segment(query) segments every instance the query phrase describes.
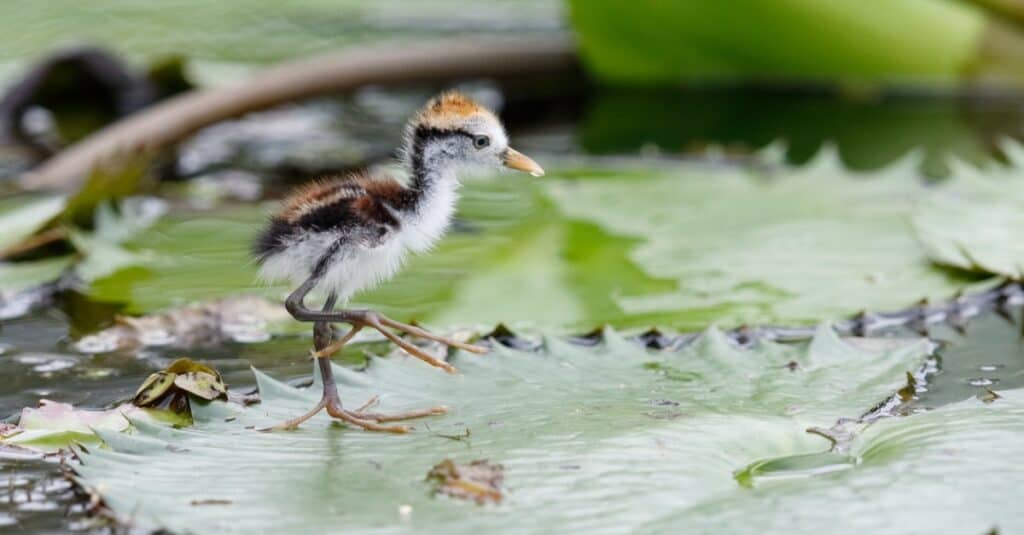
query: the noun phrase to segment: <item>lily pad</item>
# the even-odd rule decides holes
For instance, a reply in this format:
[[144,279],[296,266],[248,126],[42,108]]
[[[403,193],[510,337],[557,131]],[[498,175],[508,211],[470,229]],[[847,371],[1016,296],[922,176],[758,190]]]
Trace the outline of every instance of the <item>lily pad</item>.
[[0,229],[4,229],[0,236],[0,252],[19,243],[36,232],[59,215],[65,209],[66,199],[61,196],[40,196],[29,198],[16,197],[4,200],[0,205]]
[[686,328],[717,321],[726,324],[803,324],[849,316],[862,310],[877,311],[900,309],[923,298],[942,299],[975,282],[972,278],[935,268],[916,240],[908,222],[914,199],[928,190],[917,174],[917,157],[911,156],[880,171],[864,174],[846,172],[833,150],[825,150],[807,166],[764,173],[736,169],[713,172],[683,167],[632,177],[602,177],[550,183],[548,191],[566,217],[596,224],[606,232],[638,240],[627,256],[650,277],[678,281],[674,291],[618,296],[617,303],[631,314],[677,311]]
[[96,444],[100,442],[97,433],[102,431],[121,432],[128,430],[131,424],[128,419],[153,425],[160,423],[164,424],[179,425],[186,424],[190,421],[169,411],[141,408],[128,404],[105,410],[77,409],[69,404],[42,399],[38,408],[27,408],[23,409],[17,425],[0,431],[0,445],[15,446],[38,451],[49,452],[69,447],[73,444]]
[[[738,349],[716,330],[707,331],[694,345],[677,352],[649,352],[608,330],[603,345],[585,349],[550,337],[541,352],[521,352],[501,347],[485,356],[455,355],[461,375],[444,375],[410,358],[373,359],[365,373],[336,367],[344,403],[353,408],[380,393],[380,413],[444,403],[453,409],[448,415],[415,422],[418,430],[405,436],[373,434],[330,424],[319,415],[295,432],[262,433],[252,430],[303,412],[318,401],[318,386],[300,391],[257,372],[262,404],[247,409],[217,401],[193,407],[197,425],[184,431],[139,424],[137,435],[103,433],[110,450],[91,449],[78,469],[81,483],[99,492],[112,511],[141,528],[200,533],[250,529],[303,532],[388,530],[435,529],[453,533],[604,530],[631,531],[659,517],[709,507],[751,492],[736,482],[732,473],[761,459],[827,452],[829,441],[804,431],[809,426],[829,426],[841,417],[857,418],[892,395],[904,383],[904,372],[921,368],[929,346],[924,340],[850,345],[823,327],[809,344],[789,346],[766,343],[753,350]],[[458,500],[435,498],[425,474],[446,458],[459,465],[480,458],[504,466],[505,493],[495,511],[486,513]],[[647,364],[660,362],[701,378],[697,381],[676,381]],[[947,483],[972,475],[972,468],[950,462]],[[790,481],[799,489],[825,484],[811,473]],[[896,477],[901,466],[880,460],[874,469]],[[749,518],[719,525],[728,532],[749,525]],[[830,507],[868,507],[866,494],[860,502]],[[216,507],[194,507],[195,502],[221,504]],[[902,488],[908,495],[927,488]],[[784,506],[780,514],[804,509]],[[895,445],[889,459],[905,446]]]
[[69,255],[40,260],[9,263],[0,262],[0,294],[11,293],[39,286],[57,280],[63,272],[73,265],[75,259]]
[[1012,163],[1009,167],[980,169],[961,163],[954,165],[956,171],[951,179],[936,187],[921,199],[913,214],[913,224],[921,243],[935,262],[960,269],[1003,276],[1019,280],[1024,278],[1024,245],[1019,238],[1018,232],[1024,225],[1024,179],[1019,175],[1024,162],[1024,148],[1016,144],[1006,144]]

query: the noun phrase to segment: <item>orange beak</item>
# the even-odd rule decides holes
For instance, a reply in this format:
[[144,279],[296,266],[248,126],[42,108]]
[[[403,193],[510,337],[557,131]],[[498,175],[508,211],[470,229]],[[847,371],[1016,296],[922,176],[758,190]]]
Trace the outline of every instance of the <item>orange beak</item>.
[[511,148],[507,148],[505,155],[504,162],[505,167],[515,170],[525,172],[535,177],[543,176],[545,172],[535,161],[521,153]]

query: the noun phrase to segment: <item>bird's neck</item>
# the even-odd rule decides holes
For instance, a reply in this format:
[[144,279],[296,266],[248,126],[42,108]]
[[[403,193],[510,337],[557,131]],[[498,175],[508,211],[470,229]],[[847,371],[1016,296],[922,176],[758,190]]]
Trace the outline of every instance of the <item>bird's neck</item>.
[[442,142],[432,139],[429,134],[417,133],[415,141],[409,151],[409,162],[411,177],[407,191],[407,202],[402,204],[405,212],[420,212],[428,208],[432,200],[439,195],[446,196],[448,192],[454,192],[458,186],[458,181],[456,175],[456,166],[450,153]]
[[429,249],[446,231],[454,214],[459,184],[456,176],[457,168],[448,152],[442,144],[432,144],[416,143],[409,152],[409,161],[411,176],[400,210],[404,230],[402,240],[409,249],[419,252]]

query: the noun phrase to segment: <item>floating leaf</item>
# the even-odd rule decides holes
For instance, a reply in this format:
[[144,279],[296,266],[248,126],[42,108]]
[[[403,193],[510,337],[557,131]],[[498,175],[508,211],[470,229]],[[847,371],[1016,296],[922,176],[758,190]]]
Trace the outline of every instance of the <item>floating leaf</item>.
[[35,233],[60,214],[64,210],[66,203],[65,198],[60,196],[47,196],[41,197],[23,198],[19,197],[7,199],[0,203],[0,230],[0,252],[18,244]]
[[[601,345],[585,349],[550,337],[541,352],[521,352],[499,346],[484,356],[456,354],[454,362],[462,374],[444,375],[411,358],[373,359],[364,373],[335,367],[344,404],[353,408],[380,393],[379,413],[445,404],[453,408],[449,415],[414,422],[418,431],[402,436],[370,433],[329,424],[325,415],[316,416],[296,431],[264,433],[253,430],[309,410],[319,399],[319,386],[299,390],[256,372],[262,403],[247,409],[217,401],[192,407],[197,423],[186,431],[139,425],[140,435],[103,434],[114,451],[90,450],[78,470],[82,483],[98,491],[118,516],[131,517],[139,528],[201,533],[225,529],[317,532],[335,530],[403,529],[401,508],[413,516],[418,529],[453,533],[516,532],[541,528],[575,532],[612,527],[629,532],[666,515],[712,507],[751,491],[738,485],[732,474],[758,460],[827,452],[828,441],[804,431],[808,426],[827,426],[844,416],[855,418],[895,393],[908,369],[920,369],[928,343],[908,339],[901,345],[853,346],[823,327],[811,343],[792,346],[765,343],[754,351],[736,348],[714,329],[680,352],[649,352],[608,330]],[[485,459],[503,465],[506,493],[496,514],[485,514],[454,501],[431,498],[431,485],[422,478],[442,459]],[[699,381],[675,382],[646,365],[657,361],[700,377]],[[786,481],[800,488],[819,484],[818,478],[837,476],[806,470],[802,478]],[[900,464],[878,461],[874,469],[899,475]],[[960,480],[965,468],[955,463],[943,486]],[[652,410],[669,407],[678,414],[671,418],[652,417]],[[219,507],[193,508],[195,501],[215,500]],[[456,463],[439,469],[446,478],[460,469]],[[750,525],[749,520],[719,525],[719,530]],[[779,508],[779,515],[802,510],[791,505]],[[794,360],[800,364],[793,371],[784,365]],[[138,486],[140,480],[160,483]]]
[[77,192],[68,199],[62,215],[65,221],[80,227],[92,225],[98,207],[105,203],[137,194],[140,186],[147,173],[152,160],[152,154],[139,150],[133,153],[121,153],[95,167],[90,173]]
[[906,223],[914,198],[928,191],[913,170],[917,164],[911,157],[879,172],[861,176],[844,171],[832,151],[823,151],[815,161],[799,169],[782,169],[769,177],[742,170],[706,171],[683,167],[632,178],[600,177],[572,182],[549,182],[549,193],[565,216],[596,224],[609,233],[635,238],[639,242],[627,254],[649,277],[678,281],[674,291],[618,296],[617,303],[630,313],[673,312],[690,328],[713,321],[727,324],[808,323],[851,315],[861,310],[879,311],[900,309],[924,297],[941,299],[972,283],[971,279],[934,268]]
[[1024,278],[1024,245],[1019,238],[1019,230],[1024,227],[1024,179],[1019,175],[1024,162],[1024,151],[1016,144],[1008,146],[1013,162],[1008,168],[974,169],[960,162],[955,167],[956,171],[951,179],[937,186],[923,196],[913,214],[913,225],[918,237],[932,259],[937,263],[961,269],[999,275],[1019,280]]
[[0,293],[11,293],[39,286],[54,281],[73,264],[74,259],[69,255],[41,260],[6,263],[0,261]]
[[150,375],[143,383],[137,391],[132,402],[137,406],[159,406],[164,400],[178,396],[191,395],[207,401],[227,397],[227,389],[219,373],[215,369],[187,358],[179,358],[164,370]]
[[167,411],[141,408],[126,404],[107,410],[76,409],[72,405],[42,399],[38,408],[23,408],[17,427],[6,429],[0,439],[0,445],[9,445],[47,452],[65,448],[76,443],[94,444],[99,442],[96,433],[100,431],[123,432],[130,428],[130,420],[155,425],[159,423],[176,425],[188,423],[188,420]]
[[249,257],[250,243],[265,217],[261,208],[228,210],[217,218],[191,216],[166,218],[124,245],[125,249],[144,256],[147,260],[116,271],[93,282],[87,291],[94,300],[127,304],[128,313],[143,313],[173,307],[178,307],[236,294],[251,293],[276,297],[286,295],[288,290],[285,286],[261,287],[256,279],[254,263]]

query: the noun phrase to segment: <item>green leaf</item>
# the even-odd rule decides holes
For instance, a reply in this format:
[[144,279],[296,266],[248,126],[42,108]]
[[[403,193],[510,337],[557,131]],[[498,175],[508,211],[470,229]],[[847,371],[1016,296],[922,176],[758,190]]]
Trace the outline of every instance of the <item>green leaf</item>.
[[107,410],[76,409],[70,404],[42,400],[38,408],[23,408],[17,427],[0,437],[0,445],[17,446],[39,451],[50,452],[69,447],[74,444],[96,444],[100,442],[96,434],[103,431],[120,432],[128,430],[131,422],[141,422],[153,425],[160,424],[181,425],[189,423],[187,416],[183,417],[168,411],[153,409],[145,409],[126,404]]
[[921,199],[913,214],[913,225],[918,237],[932,259],[940,264],[971,271],[1000,275],[1019,280],[1024,278],[1024,245],[1019,238],[1019,232],[1024,226],[1024,181],[1019,174],[1024,162],[1024,149],[1015,144],[1006,146],[1013,160],[1010,167],[979,170],[962,163],[955,164],[956,172],[952,178],[936,187]]
[[960,2],[883,0],[868,3],[856,0],[792,0],[780,3],[761,0],[735,0],[727,2],[649,2],[641,6],[615,0],[572,0],[568,3],[574,28],[578,32],[582,55],[595,75],[617,83],[648,84],[670,84],[689,79],[708,80],[734,80],[741,77],[762,80],[830,80],[949,85],[971,71],[998,71],[1007,65],[986,64],[984,47],[979,46],[987,34],[985,14]]
[[69,238],[74,247],[84,255],[84,259],[75,265],[75,271],[83,281],[90,282],[104,278],[123,269],[144,264],[145,260],[144,256],[134,253],[121,247],[116,243],[90,233],[71,230],[69,234]]
[[[759,460],[826,452],[828,441],[804,431],[809,426],[829,426],[841,417],[856,418],[889,397],[903,384],[905,371],[922,367],[928,344],[924,340],[850,345],[823,327],[811,343],[793,346],[767,343],[754,350],[737,349],[719,331],[709,330],[691,346],[678,352],[648,352],[607,330],[604,345],[585,349],[550,337],[537,354],[499,347],[484,357],[460,353],[452,360],[462,373],[447,376],[411,358],[373,359],[364,374],[336,366],[341,395],[347,407],[357,407],[374,395],[381,394],[380,413],[444,404],[453,409],[448,415],[415,422],[418,431],[402,436],[369,433],[330,424],[321,414],[294,432],[263,433],[252,430],[302,413],[318,402],[319,387],[297,390],[257,372],[262,404],[248,408],[217,402],[193,407],[196,425],[186,431],[138,425],[140,436],[105,433],[112,451],[91,449],[78,471],[84,484],[97,490],[117,515],[133,518],[139,528],[204,533],[223,529],[306,532],[402,529],[413,521],[418,530],[465,533],[555,530],[574,532],[612,526],[617,531],[631,531],[663,516],[699,510],[751,492],[736,482],[733,473]],[[426,474],[447,458],[460,465],[479,458],[504,466],[504,498],[496,510],[480,510],[470,504],[434,497]],[[878,453],[863,453],[882,471],[896,478],[903,466],[889,460],[903,453],[898,445],[885,461]],[[655,361],[701,378],[681,383],[645,365]],[[801,478],[787,480],[802,489],[820,485],[821,471],[804,470]],[[953,484],[972,472],[954,461],[947,482],[930,481],[931,486]],[[750,519],[737,514],[738,519],[720,525],[718,531],[742,531]],[[789,504],[776,514],[787,515],[806,510]],[[220,504],[196,508],[195,502]],[[921,488],[900,488],[909,495]],[[845,506],[840,499],[829,511]]]
[[260,208],[239,209],[223,213],[218,217],[167,217],[124,244],[124,248],[142,256],[147,261],[122,265],[120,269],[95,281],[86,292],[95,300],[128,304],[128,312],[141,313],[244,293],[281,297],[288,293],[286,286],[261,287],[256,279],[255,265],[249,256],[250,245],[260,224],[266,219]]
[[110,160],[99,163],[89,174],[79,190],[68,199],[63,215],[65,221],[81,227],[93,224],[98,207],[112,200],[120,199],[137,193],[140,185],[146,176],[149,166],[152,162],[152,153],[140,149],[134,152],[123,152],[115,154]]
[[[12,36],[9,43],[0,50],[0,62],[23,62],[71,36],[123,54],[135,62],[162,60],[179,55],[188,58],[188,77],[205,82],[237,81],[248,76],[256,66],[327,53],[355,44],[399,39],[420,41],[434,37],[514,31],[518,33],[553,33],[552,24],[558,24],[561,3],[554,0],[516,0],[512,5],[480,3],[469,12],[460,4],[449,0],[369,2],[354,0],[315,0],[298,3],[256,0],[240,4],[187,0],[171,5],[155,4],[144,9],[126,0],[107,0],[102,5],[86,6],[67,0],[36,4],[26,0],[12,0],[8,15],[0,21],[0,35]],[[171,36],[162,32],[167,28],[175,28]],[[6,87],[10,80],[0,79]],[[12,76],[20,72],[10,68]]]
[[0,230],[0,251],[17,244],[35,233],[55,218],[64,210],[66,199],[61,196],[45,196],[26,198],[18,197],[7,199],[0,203]]
[[1024,482],[1024,470],[1014,460],[1024,453],[1024,389],[1001,392],[1005,397],[988,405],[975,398],[912,417],[887,419],[872,425],[861,435],[850,453],[858,459],[857,466],[816,477],[772,481],[748,490],[721,495],[693,509],[664,514],[644,525],[641,533],[660,533],[682,525],[695,532],[713,532],[724,526],[742,526],[733,531],[750,532],[750,519],[757,519],[757,532],[817,532],[840,533],[891,532],[895,526],[910,526],[923,533],[958,531],[983,534],[995,528],[1006,534],[1024,529],[1024,520],[1019,513],[1017,491]]
[[812,323],[824,318],[841,318],[863,310],[877,311],[899,309],[922,298],[942,299],[973,282],[970,278],[934,268],[915,239],[908,222],[913,200],[928,190],[915,174],[916,161],[911,157],[873,174],[857,175],[844,170],[832,150],[826,150],[804,168],[782,169],[770,176],[757,176],[742,170],[709,171],[683,167],[637,176],[549,182],[548,193],[567,217],[598,225],[606,232],[639,240],[627,255],[651,278],[677,280],[674,291],[618,296],[617,303],[630,314],[676,312],[677,326],[694,329],[713,321],[727,324]]
[[25,261],[13,263],[0,263],[0,292],[16,292],[35,287],[54,281],[68,268],[72,265],[74,260],[71,255],[33,261]]

